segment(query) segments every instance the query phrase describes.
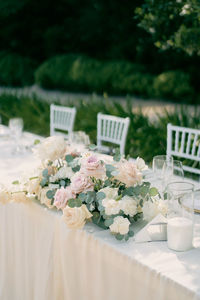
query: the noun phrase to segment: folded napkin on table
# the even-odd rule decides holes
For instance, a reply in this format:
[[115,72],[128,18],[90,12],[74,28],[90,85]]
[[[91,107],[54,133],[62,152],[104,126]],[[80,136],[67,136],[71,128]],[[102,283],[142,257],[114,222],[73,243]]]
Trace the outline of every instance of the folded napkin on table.
[[163,215],[159,214],[154,218],[154,219],[149,222],[146,226],[135,235],[135,242],[145,242],[158,241],[162,241],[167,240],[167,220]]

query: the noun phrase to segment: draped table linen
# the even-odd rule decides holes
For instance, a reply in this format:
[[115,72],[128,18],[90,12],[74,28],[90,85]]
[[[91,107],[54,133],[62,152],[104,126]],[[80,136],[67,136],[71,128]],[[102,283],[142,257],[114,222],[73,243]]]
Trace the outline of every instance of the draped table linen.
[[[62,220],[61,213],[55,210],[51,211],[35,202],[27,204],[10,203],[6,205],[0,204],[0,300],[7,300],[123,300],[167,299],[174,300],[200,300],[200,248],[198,242],[194,248],[186,252],[176,252],[168,249],[167,242],[135,243],[133,237],[127,242],[116,240],[107,230],[103,230],[92,224],[87,224],[83,230],[69,230]],[[29,172],[30,168],[37,166],[38,161],[32,158],[32,153],[10,157],[4,141],[0,140],[1,151],[0,162],[0,183],[5,183],[16,179],[24,171]],[[135,233],[144,225],[140,222],[135,225],[134,229]],[[2,150],[6,148],[6,153]]]

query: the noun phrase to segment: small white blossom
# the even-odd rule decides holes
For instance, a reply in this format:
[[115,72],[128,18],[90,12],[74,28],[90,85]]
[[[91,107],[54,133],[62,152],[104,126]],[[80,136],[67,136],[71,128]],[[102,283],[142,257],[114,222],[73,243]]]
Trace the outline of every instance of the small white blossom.
[[128,233],[129,232],[129,228],[130,222],[128,219],[121,216],[118,216],[114,218],[114,220],[113,224],[109,226],[110,229],[112,233],[120,233],[118,234],[124,235]]
[[126,196],[125,196],[119,201],[120,203],[120,207],[122,211],[123,211],[125,215],[128,215],[132,217],[137,214],[137,204],[136,199],[135,201],[132,197]]

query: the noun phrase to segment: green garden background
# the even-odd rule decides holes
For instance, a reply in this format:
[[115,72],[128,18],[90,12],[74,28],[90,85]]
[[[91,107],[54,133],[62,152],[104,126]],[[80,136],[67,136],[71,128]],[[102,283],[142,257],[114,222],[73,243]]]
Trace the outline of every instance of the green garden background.
[[[196,128],[200,128],[200,6],[199,0],[83,0],[19,0],[2,0],[0,4],[0,87],[24,87],[36,85],[49,90],[59,90],[76,93],[98,94],[102,96],[101,100],[96,101],[91,97],[90,102],[79,99],[74,102],[67,101],[67,105],[76,106],[78,111],[74,130],[82,130],[89,134],[92,142],[96,143],[96,116],[99,111],[124,117],[129,116],[131,120],[125,153],[135,157],[139,155],[149,162],[155,154],[161,154],[166,152],[166,123]],[[24,118],[25,129],[45,136],[49,135],[49,103],[35,96],[22,96],[5,93],[0,95],[0,113],[3,124],[7,124],[10,117],[19,116]],[[132,110],[133,104],[129,97],[149,100],[166,101],[183,105],[170,113],[166,111],[152,119],[140,111],[136,113]],[[124,98],[124,103],[109,100],[110,96],[120,96]],[[90,111],[89,118],[85,119]]]

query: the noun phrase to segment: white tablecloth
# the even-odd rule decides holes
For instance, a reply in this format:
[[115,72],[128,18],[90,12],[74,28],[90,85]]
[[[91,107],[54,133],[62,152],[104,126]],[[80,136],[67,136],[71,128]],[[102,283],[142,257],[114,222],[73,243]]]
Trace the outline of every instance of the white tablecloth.
[[[112,237],[108,231],[101,230],[91,223],[83,230],[68,230],[61,218],[59,213],[47,209],[34,202],[27,205],[12,203],[5,205],[0,205],[0,300],[117,300],[158,299],[183,300],[200,299],[200,248],[197,247],[187,252],[175,252],[168,249],[165,242],[157,242],[136,244],[132,238],[127,242],[119,242]],[[25,154],[24,156],[8,158],[8,149],[4,154],[1,146],[0,167],[0,181],[6,182],[8,178],[12,180],[25,168],[29,171],[29,165],[36,165],[37,161],[30,160],[31,154]],[[140,228],[140,224],[136,224],[135,231]],[[1,140],[0,146],[5,143]]]

